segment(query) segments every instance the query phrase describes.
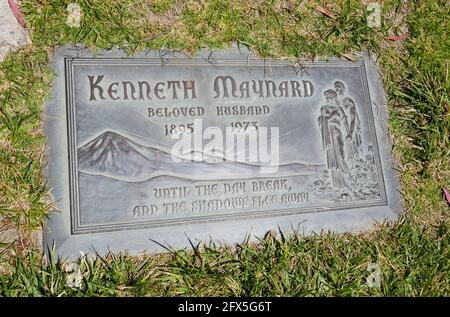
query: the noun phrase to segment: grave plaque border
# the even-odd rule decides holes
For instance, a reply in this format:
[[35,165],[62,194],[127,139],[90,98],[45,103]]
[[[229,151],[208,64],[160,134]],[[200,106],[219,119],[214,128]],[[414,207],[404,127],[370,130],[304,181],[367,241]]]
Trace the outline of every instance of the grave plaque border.
[[[51,213],[47,222],[48,228],[44,235],[44,248],[55,243],[58,253],[72,257],[78,255],[80,251],[85,253],[93,249],[102,252],[108,249],[136,252],[143,249],[159,251],[162,247],[151,243],[149,239],[157,240],[168,245],[177,247],[189,245],[186,236],[200,240],[212,240],[231,243],[244,241],[246,234],[263,235],[267,230],[279,228],[283,230],[305,233],[318,232],[324,229],[341,232],[367,228],[376,221],[396,219],[402,207],[401,200],[398,190],[399,182],[392,167],[390,138],[387,132],[387,117],[386,100],[375,63],[367,53],[360,60],[353,62],[333,58],[328,61],[305,62],[302,67],[324,67],[328,66],[359,67],[363,80],[365,107],[368,116],[370,135],[374,150],[376,168],[382,173],[377,173],[378,181],[381,186],[381,199],[358,202],[353,201],[308,208],[250,212],[216,215],[193,216],[184,218],[103,225],[80,225],[78,203],[77,166],[76,153],[74,102],[72,90],[73,84],[73,68],[79,65],[126,65],[130,64],[155,65],[200,65],[221,67],[230,66],[259,67],[296,67],[292,62],[276,60],[260,60],[247,51],[234,48],[225,52],[203,50],[194,58],[178,53],[150,51],[129,58],[121,50],[103,51],[97,52],[95,57],[90,49],[71,47],[65,47],[58,50],[55,54],[53,67],[58,76],[55,80],[52,99],[48,102],[44,119],[46,133],[49,140],[48,163],[46,173],[56,201],[56,211]],[[177,233],[169,237],[162,232],[169,230]],[[146,240],[135,243],[137,237]]]

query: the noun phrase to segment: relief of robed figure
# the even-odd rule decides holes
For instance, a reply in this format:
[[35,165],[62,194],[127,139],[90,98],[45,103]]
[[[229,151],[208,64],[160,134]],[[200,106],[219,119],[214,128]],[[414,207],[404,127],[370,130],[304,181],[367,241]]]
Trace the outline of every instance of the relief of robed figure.
[[348,185],[346,179],[346,175],[349,174],[349,169],[346,163],[344,152],[345,128],[346,116],[344,111],[339,104],[336,91],[329,89],[324,92],[324,95],[327,103],[321,107],[320,114],[318,121],[321,131],[323,148],[326,152],[327,160],[327,167],[331,172],[332,186],[337,189],[347,189]]
[[334,87],[337,94],[337,100],[344,113],[342,119],[345,131],[345,156],[352,165],[355,161],[359,159],[362,146],[361,127],[361,123],[356,109],[355,102],[349,97],[345,97],[345,85],[339,81],[334,82]]

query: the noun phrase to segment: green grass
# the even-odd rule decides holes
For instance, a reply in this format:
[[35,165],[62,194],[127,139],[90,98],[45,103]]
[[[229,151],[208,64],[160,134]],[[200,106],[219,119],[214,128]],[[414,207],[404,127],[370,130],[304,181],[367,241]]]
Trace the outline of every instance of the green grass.
[[[268,296],[354,296],[358,295],[421,296],[450,296],[450,236],[449,207],[442,199],[442,187],[450,188],[449,103],[449,75],[450,43],[448,38],[450,9],[444,0],[384,1],[382,28],[372,29],[367,26],[365,7],[357,0],[319,1],[228,1],[222,0],[200,1],[161,0],[155,1],[107,0],[103,1],[85,0],[22,0],[22,7],[32,34],[33,44],[7,57],[0,65],[0,230],[11,227],[18,228],[22,238],[12,242],[0,241],[0,296],[142,296],[227,295]],[[276,57],[299,61],[315,56],[326,57],[334,55],[350,58],[360,51],[371,50],[378,58],[389,99],[390,129],[394,142],[394,154],[398,161],[406,212],[396,224],[378,226],[368,233],[355,235],[281,236],[255,244],[243,243],[232,248],[198,245],[194,252],[180,250],[165,255],[132,257],[122,254],[112,254],[92,260],[78,259],[83,277],[80,289],[66,286],[67,274],[62,261],[44,261],[40,252],[30,241],[29,234],[42,226],[51,204],[51,197],[41,172],[45,162],[45,145],[40,118],[44,103],[49,96],[52,74],[48,66],[52,49],[68,43],[78,43],[97,48],[119,47],[130,53],[149,48],[182,50],[194,53],[201,47],[221,48],[229,46],[233,41],[250,47],[264,57]],[[78,2],[84,13],[81,28],[70,28],[65,24],[67,3]],[[370,288],[367,283],[369,263],[379,263],[381,270],[381,287]],[[403,34],[407,30],[410,36],[403,41],[389,41],[386,36]],[[318,12],[317,4],[329,10],[337,17],[333,19]]]

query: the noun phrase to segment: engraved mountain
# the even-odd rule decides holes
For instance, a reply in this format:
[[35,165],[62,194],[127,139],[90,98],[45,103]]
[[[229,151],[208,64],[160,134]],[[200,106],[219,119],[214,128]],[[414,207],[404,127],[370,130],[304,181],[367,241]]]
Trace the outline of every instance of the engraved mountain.
[[158,167],[155,162],[159,161],[164,158],[165,153],[159,150],[143,146],[117,133],[110,131],[106,131],[94,139],[78,149],[78,168],[82,171],[92,174],[114,177],[123,177],[140,178],[144,172],[148,174],[154,173]]
[[81,173],[92,175],[99,175],[124,181],[133,182],[143,181],[162,175],[185,178],[195,180],[211,180],[252,178],[256,177],[306,175],[316,174],[324,166],[320,164],[309,165],[311,164],[292,163],[284,165],[280,165],[275,174],[267,174],[261,173],[261,166],[253,164],[225,160],[225,159],[203,154],[207,161],[191,161],[185,157],[191,157],[191,154],[198,155],[199,153],[191,153],[175,161],[170,153],[156,148],[142,145],[118,133],[111,131],[106,131],[85,144],[78,148],[78,168]]

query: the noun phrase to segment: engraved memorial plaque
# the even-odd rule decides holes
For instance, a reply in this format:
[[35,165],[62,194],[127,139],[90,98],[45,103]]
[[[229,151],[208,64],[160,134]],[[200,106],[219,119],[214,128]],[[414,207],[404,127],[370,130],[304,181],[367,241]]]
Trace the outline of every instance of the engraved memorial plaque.
[[44,241],[45,246],[55,245],[59,254],[71,257],[94,250],[101,252],[108,250],[138,252],[142,250],[159,251],[163,249],[156,242],[175,248],[189,246],[188,240],[225,243],[243,242],[247,236],[260,236],[272,229],[305,234],[327,230],[342,232],[368,228],[377,221],[395,219],[401,209],[398,185],[391,158],[385,97],[374,61],[368,55],[355,62],[335,59],[297,64],[279,60],[262,60],[249,53],[235,48],[225,52],[202,51],[196,58],[173,53],[152,52],[130,57],[119,51],[103,51],[94,55],[88,50],[65,47],[55,54],[54,67],[57,75],[52,100],[48,103],[44,119],[49,142],[47,175],[55,200],[56,210],[50,215]]

